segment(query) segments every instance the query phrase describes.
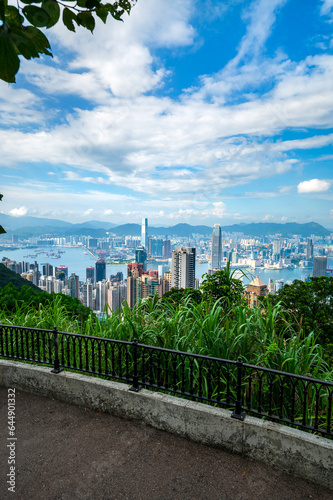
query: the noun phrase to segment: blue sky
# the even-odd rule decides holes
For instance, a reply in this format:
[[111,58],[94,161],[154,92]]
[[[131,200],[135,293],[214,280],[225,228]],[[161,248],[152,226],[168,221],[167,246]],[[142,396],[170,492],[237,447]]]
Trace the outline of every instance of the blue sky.
[[302,1],[298,0],[139,0],[123,24],[110,19],[105,26],[98,19],[94,35],[80,27],[74,35],[60,24],[46,31],[55,57],[22,62],[16,85],[0,82],[0,190],[4,195],[1,211],[18,217],[26,215],[63,219],[72,222],[98,219],[115,223],[140,222],[141,217],[148,217],[151,225],[173,225],[180,222],[211,225],[218,223],[225,225],[242,222],[307,222],[312,220],[333,228],[333,0]]

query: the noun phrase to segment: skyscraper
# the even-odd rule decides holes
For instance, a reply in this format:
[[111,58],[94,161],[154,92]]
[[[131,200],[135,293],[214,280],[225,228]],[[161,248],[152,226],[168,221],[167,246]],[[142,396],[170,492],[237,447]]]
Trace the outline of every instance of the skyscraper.
[[212,240],[211,261],[211,268],[216,269],[220,269],[221,267],[222,251],[222,244],[221,229],[220,225],[216,224],[215,224],[213,228],[212,235]]
[[93,308],[93,285],[91,281],[87,281],[83,286],[83,304],[87,307]]
[[95,277],[96,283],[101,281],[106,280],[106,264],[104,259],[100,258],[96,261],[95,266]]
[[148,219],[146,218],[142,218],[141,235],[141,244],[147,251],[148,249]]
[[180,247],[172,252],[172,259],[171,272],[172,276],[171,283],[172,287],[179,288],[195,288],[195,263],[196,249],[193,247]]
[[313,277],[315,277],[326,276],[327,262],[327,257],[314,257],[313,262]]
[[313,256],[313,244],[312,239],[308,239],[307,243],[306,252],[306,259],[308,260],[312,260]]
[[68,283],[69,295],[74,298],[79,298],[79,276],[74,273],[71,273],[71,275],[68,280]]
[[86,268],[86,278],[87,282],[89,279],[93,284],[94,280],[95,270],[93,266],[89,266],[91,267]]
[[147,257],[147,253],[144,247],[142,246],[140,246],[136,248],[135,253],[135,259],[137,263],[141,263],[143,264],[143,268],[145,268],[145,264]]

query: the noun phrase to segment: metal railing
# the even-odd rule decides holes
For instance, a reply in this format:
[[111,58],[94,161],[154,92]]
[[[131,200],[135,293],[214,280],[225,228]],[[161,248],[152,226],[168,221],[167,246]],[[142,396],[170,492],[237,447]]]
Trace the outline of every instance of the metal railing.
[[205,356],[140,344],[136,340],[129,342],[57,331],[5,325],[0,325],[0,356],[7,358],[53,366],[52,372],[58,373],[65,368],[130,383],[132,391],[139,391],[142,387],[166,392],[232,410],[232,417],[243,420],[247,414],[277,422],[332,438],[333,434],[332,409],[333,383],[244,363],[240,358],[236,361]]

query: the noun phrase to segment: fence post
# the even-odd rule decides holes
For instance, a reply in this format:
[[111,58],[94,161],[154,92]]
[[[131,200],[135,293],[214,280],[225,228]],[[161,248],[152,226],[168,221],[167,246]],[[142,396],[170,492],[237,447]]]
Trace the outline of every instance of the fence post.
[[50,371],[53,373],[59,373],[64,370],[60,367],[60,363],[58,353],[58,345],[57,328],[55,327],[53,331],[54,349],[54,366],[53,370]]
[[233,418],[235,418],[243,421],[246,415],[242,410],[242,393],[241,389],[242,383],[242,370],[243,362],[241,358],[242,357],[239,357],[236,364],[237,366],[237,375],[236,396],[236,400],[235,409],[231,416]]
[[133,351],[133,386],[129,389],[130,391],[139,392],[141,388],[139,384],[138,371],[138,364],[137,347],[138,343],[136,338],[134,338],[132,343]]

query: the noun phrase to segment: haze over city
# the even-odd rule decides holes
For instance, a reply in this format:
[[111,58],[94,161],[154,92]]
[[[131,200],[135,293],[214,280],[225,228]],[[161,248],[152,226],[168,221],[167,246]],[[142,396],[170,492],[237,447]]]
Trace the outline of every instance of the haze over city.
[[93,35],[83,28],[72,34],[60,23],[47,32],[55,57],[22,62],[16,85],[0,82],[1,191],[4,195],[0,211],[17,217],[29,215],[79,222],[91,219],[116,223],[138,222],[148,214],[151,225],[173,225],[179,222],[207,225],[259,221],[304,223],[312,220],[332,228],[332,147],[333,77],[332,34],[333,1],[329,0],[306,2],[295,0],[214,1],[206,0],[139,0],[123,24],[110,20],[105,26],[99,21]]

